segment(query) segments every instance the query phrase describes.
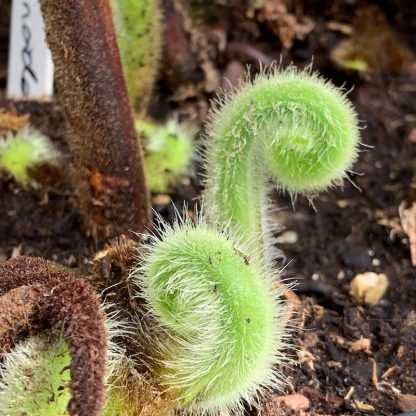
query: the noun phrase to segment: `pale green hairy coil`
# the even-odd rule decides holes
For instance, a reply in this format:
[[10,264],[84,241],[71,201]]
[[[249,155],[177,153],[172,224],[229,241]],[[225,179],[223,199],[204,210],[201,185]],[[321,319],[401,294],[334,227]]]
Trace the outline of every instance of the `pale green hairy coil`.
[[238,226],[243,233],[260,233],[262,229],[262,214],[265,198],[265,183],[270,177],[282,188],[292,193],[311,193],[325,189],[339,179],[344,178],[356,158],[359,139],[357,115],[343,92],[329,82],[311,72],[300,72],[292,67],[287,70],[260,74],[253,83],[247,82],[236,92],[220,100],[218,107],[211,115],[211,126],[208,139],[205,200],[214,218],[223,223]]
[[12,352],[5,354],[4,361],[0,369],[0,416],[66,416],[70,414],[66,411],[71,396],[69,387],[70,379],[70,357],[66,343],[62,340],[53,340],[37,337],[33,337],[18,345]]
[[253,404],[260,388],[278,385],[278,375],[273,369],[274,363],[282,361],[281,351],[284,346],[284,325],[281,318],[286,308],[276,299],[281,293],[272,292],[271,272],[267,269],[265,276],[261,257],[250,253],[250,243],[225,231],[220,231],[199,220],[195,226],[189,220],[171,227],[166,225],[160,239],[156,239],[143,260],[143,267],[132,272],[132,278],[139,282],[151,313],[161,328],[157,334],[159,370],[163,385],[176,396],[180,407],[198,411],[202,414],[216,414],[221,410],[242,410],[242,398]]
[[161,51],[161,29],[159,5],[159,0],[112,0],[113,17],[115,25],[118,44],[129,96],[134,110],[140,113],[144,113],[146,109],[151,93],[158,68],[158,62]]
[[[71,394],[70,385],[71,377],[70,373],[71,357],[66,343],[60,335],[51,335],[49,336],[33,336],[17,344],[13,349],[2,357],[3,361],[0,366],[0,416],[69,416],[67,409]],[[106,322],[109,344],[106,375],[107,380],[115,376],[123,362],[124,351],[113,342],[114,338],[128,333],[128,328],[124,323],[116,321],[115,316],[109,316]],[[106,407],[111,408],[122,409],[122,404],[117,401],[115,396],[115,403],[111,405],[107,403]],[[114,397],[112,388],[108,387],[108,397]],[[108,413],[106,408],[103,415],[113,416],[117,413]],[[120,416],[128,416],[128,413],[119,412]]]

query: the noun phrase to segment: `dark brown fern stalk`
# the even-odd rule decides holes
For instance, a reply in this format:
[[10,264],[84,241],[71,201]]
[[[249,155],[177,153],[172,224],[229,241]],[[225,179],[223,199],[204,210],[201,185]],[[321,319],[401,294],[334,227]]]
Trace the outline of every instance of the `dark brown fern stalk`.
[[100,241],[131,231],[144,232],[150,217],[150,208],[142,161],[142,150],[135,131],[132,114],[118,50],[110,5],[108,0],[41,0],[41,7],[45,23],[47,39],[56,69],[55,72],[58,91],[69,125],[69,144],[74,160],[74,170],[75,184],[80,204],[80,209],[88,226],[96,239]]
[[100,415],[104,404],[105,396],[104,378],[106,369],[107,337],[102,309],[96,295],[90,285],[76,276],[73,272],[63,267],[39,258],[20,257],[0,264],[0,356],[11,349],[17,341],[47,329],[52,329],[62,332],[71,356],[71,382],[70,386],[72,397],[67,409],[72,416],[91,416]]

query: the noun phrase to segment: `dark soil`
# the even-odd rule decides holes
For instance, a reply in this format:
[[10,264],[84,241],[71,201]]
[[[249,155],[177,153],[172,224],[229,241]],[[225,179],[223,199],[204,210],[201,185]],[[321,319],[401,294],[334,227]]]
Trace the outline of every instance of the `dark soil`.
[[[264,14],[236,1],[230,7],[194,0],[191,7],[179,6],[178,10],[190,47],[187,79],[166,75],[170,67],[180,67],[181,63],[168,61],[179,57],[166,54],[151,107],[153,115],[161,119],[173,111],[179,118],[193,122],[199,130],[203,131],[210,100],[221,87],[227,87],[224,76],[235,84],[247,63],[255,74],[259,58],[264,64],[276,59],[284,66],[292,60],[300,66],[309,65],[313,56],[313,67],[338,84],[354,88],[350,95],[365,128],[362,132],[364,147],[353,173],[343,187],[315,197],[312,203],[302,196],[293,205],[289,196],[272,192],[272,216],[282,229],[279,235],[283,240],[289,230],[295,232],[296,242],[279,244],[285,256],[277,261],[277,267],[285,266],[284,277],[298,283],[297,293],[301,301],[298,313],[301,330],[293,335],[297,365],[283,370],[290,383],[284,394],[299,393],[310,399],[310,406],[303,415],[394,415],[406,410],[402,394],[416,395],[416,269],[411,262],[408,239],[399,216],[399,206],[406,206],[416,199],[416,68],[414,34],[416,30],[415,12],[411,2],[386,1],[381,8],[366,1],[291,1],[266,1]],[[41,256],[71,267],[85,269],[96,248],[84,231],[71,188],[65,178],[65,167],[70,161],[67,155],[59,179],[49,178],[48,185],[35,189],[22,189],[12,179],[4,177],[0,179],[0,261],[21,254]],[[14,106],[19,113],[30,112],[32,123],[51,137],[66,155],[64,119],[59,104],[10,103],[2,100],[7,108]],[[357,274],[366,272],[384,273],[388,276],[389,286],[383,299],[372,307],[356,305],[349,294],[350,282]],[[184,200],[192,207],[202,188],[197,174],[190,182],[179,185],[169,198],[154,195],[154,207],[169,221],[173,221],[175,205],[181,211]],[[369,67],[364,73],[339,67],[331,58],[331,51],[347,38],[353,43],[353,55],[366,61]],[[298,414],[288,408],[278,409],[275,394],[263,405],[265,415]],[[369,339],[369,349],[354,352],[352,344],[361,339]],[[0,55],[7,49],[7,30],[0,30]],[[0,64],[0,86],[5,86],[5,65]]]

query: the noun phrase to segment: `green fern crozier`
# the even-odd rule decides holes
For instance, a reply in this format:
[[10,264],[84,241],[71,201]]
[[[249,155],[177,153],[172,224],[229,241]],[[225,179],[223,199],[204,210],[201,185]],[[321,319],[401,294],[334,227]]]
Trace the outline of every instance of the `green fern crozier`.
[[143,266],[132,271],[132,278],[142,287],[139,296],[144,296],[159,330],[154,336],[156,340],[157,360],[163,385],[176,396],[179,406],[203,414],[217,414],[222,410],[241,410],[243,398],[254,405],[260,387],[278,386],[280,377],[272,366],[282,360],[282,353],[287,335],[281,319],[287,308],[278,299],[281,292],[272,291],[272,271],[263,265],[262,257],[250,251],[251,242],[239,237],[235,233],[209,226],[200,216],[196,224],[184,219],[172,227],[165,224],[164,231],[159,230],[160,239],[154,238],[152,246],[142,249]]
[[[0,368],[0,416],[69,416],[68,404],[72,396],[70,387],[71,379],[71,358],[68,347],[60,334],[45,334],[32,337],[15,345],[13,350],[4,354]],[[119,400],[117,393],[119,387],[114,385],[109,381],[117,380],[119,372],[123,371],[126,363],[123,349],[115,343],[114,339],[124,336],[129,332],[129,326],[125,323],[117,320],[114,313],[107,317],[106,323],[109,344],[106,373],[107,395],[112,401],[111,405],[108,402],[102,416],[128,416],[135,413],[125,411],[126,403]]]
[[359,132],[357,115],[342,91],[315,73],[299,71],[292,67],[284,71],[274,70],[258,75],[253,83],[247,81],[238,91],[218,100],[216,109],[212,112],[206,152],[207,158],[205,200],[212,216],[221,223],[238,226],[243,234],[261,233],[266,196],[265,183],[270,177],[281,188],[293,193],[313,193],[325,189],[344,177],[356,159],[359,142]]

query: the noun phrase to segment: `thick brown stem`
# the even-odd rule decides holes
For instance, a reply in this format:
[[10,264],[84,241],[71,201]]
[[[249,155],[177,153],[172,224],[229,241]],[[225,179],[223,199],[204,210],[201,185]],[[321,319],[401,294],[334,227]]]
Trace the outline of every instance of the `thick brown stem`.
[[72,398],[68,408],[72,416],[90,416],[99,415],[103,407],[105,396],[104,376],[106,367],[107,337],[102,309],[96,295],[90,286],[69,270],[57,265],[38,258],[19,257],[0,264],[0,352],[10,348],[23,335],[35,334],[44,329],[57,328],[62,330],[71,355],[71,384]]
[[163,0],[164,22],[164,34],[165,44],[163,50],[163,66],[164,78],[172,89],[176,89],[180,84],[188,82],[193,82],[202,80],[202,74],[199,70],[183,29],[180,17],[175,9],[174,0]]
[[69,143],[74,159],[75,170],[74,175],[81,211],[94,236],[100,241],[129,231],[144,232],[150,217],[150,205],[144,176],[142,151],[135,129],[115,35],[112,14],[108,0],[40,0],[48,42],[56,68],[55,73],[58,90],[69,124]]

